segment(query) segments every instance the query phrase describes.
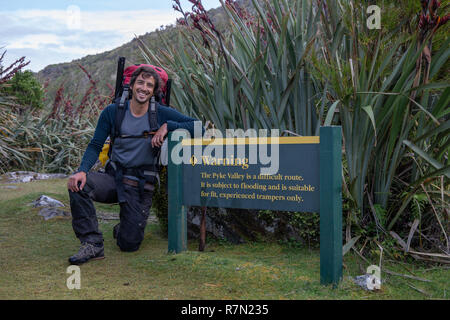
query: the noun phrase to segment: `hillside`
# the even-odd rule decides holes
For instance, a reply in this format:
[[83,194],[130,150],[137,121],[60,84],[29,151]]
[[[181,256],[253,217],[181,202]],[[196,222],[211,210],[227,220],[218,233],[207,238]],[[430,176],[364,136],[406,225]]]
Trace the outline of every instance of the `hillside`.
[[[114,88],[116,75],[117,61],[119,56],[123,56],[127,58],[127,65],[144,62],[140,54],[137,38],[113,50],[94,55],[89,55],[68,63],[50,65],[38,72],[37,76],[38,80],[42,83],[48,82],[46,101],[52,101],[58,88],[63,84],[65,94],[74,95],[70,98],[75,102],[79,102],[89,87],[89,79],[79,66],[83,66],[96,82],[100,94],[108,95],[112,92],[108,85]],[[158,37],[155,32],[148,33],[139,37],[141,40],[150,45],[156,41]]]
[[[102,95],[108,95],[112,92],[108,84],[114,89],[115,84],[116,73],[118,57],[123,56],[127,58],[126,65],[145,62],[140,52],[137,38],[133,40],[115,49],[94,55],[89,55],[71,62],[51,65],[48,66],[36,74],[39,81],[43,84],[48,83],[46,98],[47,105],[53,101],[57,90],[62,84],[64,87],[64,93],[70,97],[74,103],[81,101],[82,97],[89,87],[89,79],[79,66],[83,66],[97,83],[97,88]],[[168,38],[173,38],[176,32],[176,28],[173,24],[159,31],[148,32],[137,37],[142,41],[150,48],[155,48],[160,41],[158,32]],[[225,14],[223,8],[219,7],[208,11],[210,17],[219,28],[225,27]],[[238,3],[242,6],[247,8],[251,6],[251,0],[239,0]],[[189,11],[187,7],[182,9]]]

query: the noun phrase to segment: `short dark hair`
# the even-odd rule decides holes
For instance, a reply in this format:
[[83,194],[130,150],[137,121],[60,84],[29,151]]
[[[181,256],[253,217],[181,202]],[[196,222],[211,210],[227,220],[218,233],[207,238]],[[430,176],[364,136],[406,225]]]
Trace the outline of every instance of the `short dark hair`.
[[155,81],[155,85],[153,94],[157,97],[159,96],[161,85],[161,79],[159,75],[153,68],[146,66],[141,66],[134,71],[131,77],[130,84],[130,89],[134,84],[139,75],[142,73],[143,78],[152,77],[153,77]]

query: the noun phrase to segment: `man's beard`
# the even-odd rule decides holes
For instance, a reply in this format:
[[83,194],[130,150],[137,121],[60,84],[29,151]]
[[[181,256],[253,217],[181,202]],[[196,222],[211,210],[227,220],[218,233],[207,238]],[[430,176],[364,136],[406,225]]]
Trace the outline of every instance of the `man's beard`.
[[152,96],[145,96],[147,97],[143,99],[145,100],[140,100],[137,93],[136,94],[134,97],[135,98],[134,100],[139,104],[143,105],[149,102],[149,101],[151,97]]

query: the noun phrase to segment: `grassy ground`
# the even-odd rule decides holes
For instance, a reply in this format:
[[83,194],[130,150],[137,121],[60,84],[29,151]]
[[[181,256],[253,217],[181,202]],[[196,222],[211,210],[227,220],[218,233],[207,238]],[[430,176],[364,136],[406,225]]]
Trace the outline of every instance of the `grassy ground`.
[[[449,289],[450,271],[439,267],[411,265],[406,266],[418,277],[425,278],[432,282],[424,282],[382,273],[383,282],[381,290],[374,292],[365,291],[352,282],[349,277],[363,274],[368,264],[349,254],[344,257],[344,279],[336,289],[319,285],[319,251],[270,243],[255,243],[236,246],[220,242],[209,242],[205,252],[198,252],[196,241],[189,241],[189,251],[175,255],[167,253],[167,240],[159,234],[158,224],[148,224],[145,238],[139,251],[131,253],[121,253],[112,238],[112,229],[117,220],[100,220],[99,224],[105,239],[105,259],[81,265],[81,290],[69,290],[66,286],[68,262],[67,258],[78,250],[79,244],[72,230],[70,218],[55,218],[46,221],[28,204],[44,193],[69,205],[65,179],[17,184],[18,189],[7,189],[0,183],[0,295],[0,299],[430,299],[449,299]],[[384,262],[383,267],[405,275],[405,266],[392,262]],[[98,207],[101,211],[117,212],[116,208],[103,205]]]

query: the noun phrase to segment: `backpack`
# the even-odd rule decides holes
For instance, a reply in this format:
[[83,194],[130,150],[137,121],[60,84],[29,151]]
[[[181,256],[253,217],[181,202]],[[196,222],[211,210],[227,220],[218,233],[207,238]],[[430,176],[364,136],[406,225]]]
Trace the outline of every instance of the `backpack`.
[[[166,71],[160,67],[147,64],[136,64],[125,68],[125,57],[119,57],[117,71],[115,91],[113,102],[117,105],[118,109],[116,113],[115,126],[115,131],[112,137],[108,138],[103,147],[102,151],[99,156],[99,161],[104,168],[111,155],[111,146],[114,142],[114,138],[121,134],[119,128],[120,128],[125,114],[125,110],[124,106],[131,95],[129,85],[133,72],[142,66],[147,66],[155,70],[161,78],[161,89],[159,95],[153,98],[150,102],[148,115],[149,115],[150,132],[158,130],[157,119],[157,110],[155,102],[169,106],[172,80],[168,78]],[[167,139],[165,139],[162,149],[160,160],[160,165],[167,165]]]
[[157,119],[157,113],[155,101],[162,104],[169,105],[170,101],[171,82],[165,70],[160,67],[147,64],[135,64],[124,69],[125,63],[125,57],[119,57],[118,64],[114,101],[118,108],[115,121],[115,130],[114,134],[111,138],[111,143],[114,143],[114,138],[120,135],[120,129],[125,113],[125,104],[130,97],[131,93],[129,85],[132,75],[140,66],[148,66],[157,72],[161,79],[161,89],[158,96],[152,96],[149,107],[149,117],[150,131],[152,132],[158,130]]
[[119,57],[118,64],[116,80],[115,93],[113,101],[114,102],[120,97],[122,96],[124,88],[129,87],[130,80],[132,75],[135,70],[142,66],[146,66],[152,68],[157,72],[160,77],[162,81],[160,94],[155,98],[158,103],[169,106],[170,104],[170,100],[171,86],[172,80],[168,78],[168,74],[166,72],[163,68],[147,64],[136,64],[125,68],[125,57]]
[[[156,102],[167,105],[170,103],[170,97],[171,81],[166,73],[162,68],[151,65],[138,64],[130,66],[125,69],[125,57],[119,57],[116,81],[115,94],[113,102],[117,106],[114,128],[114,132],[111,132],[110,141],[104,144],[102,158],[105,159],[105,153],[107,153],[105,171],[114,174],[116,183],[119,204],[125,202],[125,193],[122,179],[124,175],[130,174],[139,178],[139,191],[142,196],[146,182],[154,183],[156,181],[160,182],[159,177],[159,173],[161,161],[161,147],[154,156],[157,162],[150,166],[142,166],[135,168],[127,168],[118,163],[110,161],[115,138],[119,137],[124,138],[148,138],[151,134],[159,129],[157,118],[157,106]],[[155,70],[162,80],[160,94],[157,96],[152,96],[150,100],[148,114],[150,132],[145,132],[141,135],[135,136],[124,136],[120,134],[121,125],[125,115],[125,106],[130,97],[131,92],[129,84],[133,73],[137,69],[142,66],[147,66]]]

